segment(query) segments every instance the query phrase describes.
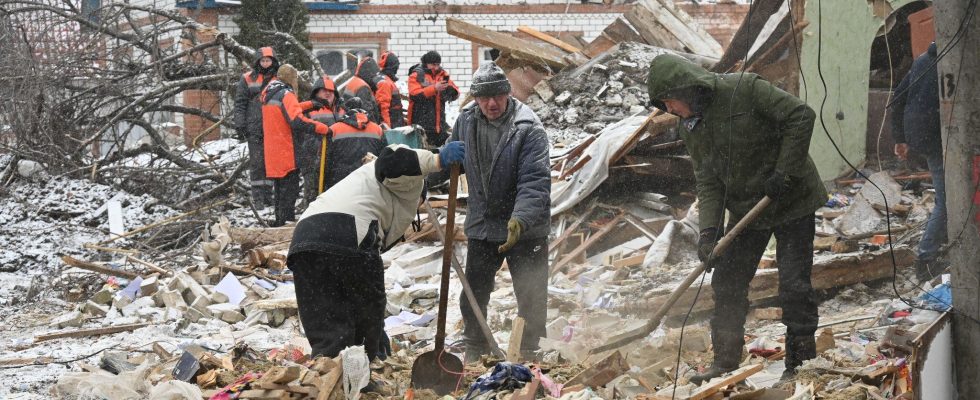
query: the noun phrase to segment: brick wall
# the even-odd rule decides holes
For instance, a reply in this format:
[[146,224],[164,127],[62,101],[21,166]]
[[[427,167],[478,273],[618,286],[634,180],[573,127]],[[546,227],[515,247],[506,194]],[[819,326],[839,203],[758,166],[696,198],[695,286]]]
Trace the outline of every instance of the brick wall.
[[742,23],[749,10],[748,4],[704,4],[698,5],[691,3],[684,3],[679,7],[689,14],[713,37],[721,44],[723,48],[727,48],[732,38]]

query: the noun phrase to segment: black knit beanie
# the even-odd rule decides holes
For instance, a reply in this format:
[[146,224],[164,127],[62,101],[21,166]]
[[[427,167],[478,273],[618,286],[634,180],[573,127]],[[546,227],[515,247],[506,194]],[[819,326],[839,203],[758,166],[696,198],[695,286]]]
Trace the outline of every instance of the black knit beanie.
[[439,53],[433,50],[426,53],[422,56],[421,60],[422,64],[441,64],[441,57]]

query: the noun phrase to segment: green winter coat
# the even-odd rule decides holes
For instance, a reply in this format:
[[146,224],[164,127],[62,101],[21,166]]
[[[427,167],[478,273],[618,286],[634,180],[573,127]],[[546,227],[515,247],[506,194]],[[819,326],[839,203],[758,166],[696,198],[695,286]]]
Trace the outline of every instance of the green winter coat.
[[[827,201],[827,192],[808,153],[815,116],[814,111],[798,98],[776,87],[753,73],[718,74],[709,72],[678,56],[661,54],[652,61],[648,79],[650,99],[661,100],[669,93],[699,87],[707,90],[701,114],[702,118],[691,130],[688,123],[681,123],[681,136],[693,160],[700,207],[700,229],[721,226],[725,208],[729,211],[732,224],[745,215],[764,195],[764,182],[776,171],[783,172],[793,180],[793,190],[772,203],[748,229],[766,229],[812,214]],[[731,172],[725,174],[730,164]]]

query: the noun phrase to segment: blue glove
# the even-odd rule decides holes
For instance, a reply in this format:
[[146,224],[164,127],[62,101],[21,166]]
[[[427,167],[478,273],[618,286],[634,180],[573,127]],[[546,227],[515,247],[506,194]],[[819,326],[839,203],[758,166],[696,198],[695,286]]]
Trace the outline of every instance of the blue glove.
[[453,141],[447,143],[439,152],[439,157],[440,163],[443,168],[447,168],[450,164],[463,162],[465,157],[465,144],[460,141]]

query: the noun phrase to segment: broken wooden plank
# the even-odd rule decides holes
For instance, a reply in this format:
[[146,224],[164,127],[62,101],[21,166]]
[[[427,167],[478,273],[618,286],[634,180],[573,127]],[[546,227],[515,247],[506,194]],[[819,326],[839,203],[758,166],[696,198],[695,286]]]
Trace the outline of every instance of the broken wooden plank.
[[519,362],[521,357],[521,348],[523,335],[525,327],[525,319],[521,317],[517,317],[513,320],[511,333],[509,339],[507,353],[507,361],[514,363]]
[[[849,255],[841,255],[815,263],[811,273],[811,285],[816,291],[892,277],[893,269],[891,254],[886,249],[871,253],[864,253]],[[749,287],[749,301],[756,302],[778,298],[778,271],[774,269],[757,270],[757,272]],[[647,314],[659,308],[670,295],[664,290],[644,295],[651,300],[643,300],[628,302],[617,310],[626,314]],[[698,287],[688,288],[668,314],[668,316],[682,315],[687,312],[696,294]],[[715,301],[713,292],[709,285],[703,285],[694,308],[696,312],[714,309]],[[915,253],[907,247],[898,247],[894,252],[897,268],[904,268],[912,265],[915,260]]]
[[528,26],[522,25],[516,29],[520,32],[527,34],[540,40],[560,48],[571,53],[579,52],[581,49],[574,46],[548,34],[537,30]]
[[246,257],[248,261],[248,266],[254,268],[254,267],[265,266],[269,260],[277,255],[276,253],[284,250],[288,250],[290,242],[286,241],[267,245],[252,248],[246,252]]
[[277,384],[284,384],[295,380],[300,377],[301,369],[299,365],[291,365],[289,366],[275,366],[264,373],[260,380],[262,383]]
[[757,373],[763,369],[763,364],[756,364],[744,367],[732,372],[730,376],[724,378],[716,382],[700,388],[688,397],[689,400],[701,400],[709,398],[729,386],[744,380],[749,377]]
[[566,240],[576,232],[578,228],[592,213],[597,205],[593,204],[573,222],[565,230],[559,238],[558,238],[549,245],[549,253],[554,251]]
[[65,338],[69,337],[74,338],[111,334],[130,331],[151,325],[151,323],[136,323],[134,324],[130,324],[106,327],[74,330],[68,331],[54,332],[35,336],[34,343],[46,341],[61,338]]
[[623,15],[644,40],[646,44],[678,51],[686,51],[684,46],[668,29],[665,25],[658,20],[657,14],[645,7],[636,4]]
[[723,47],[687,13],[675,5],[672,1],[658,0],[639,0],[633,7],[645,7],[658,15],[658,20],[687,48],[689,52],[717,59],[723,55]]
[[472,42],[498,49],[503,53],[508,53],[511,57],[529,62],[546,64],[550,68],[561,69],[567,64],[563,59],[564,54],[558,51],[538,46],[525,40],[516,38],[507,34],[491,30],[454,18],[446,18],[447,33]]
[[644,259],[646,255],[646,252],[643,253],[613,261],[612,263],[612,267],[617,269],[621,268],[625,268],[637,266],[642,265]]
[[609,160],[609,166],[614,165],[633,150],[644,134],[648,134],[651,138],[667,132],[672,127],[676,126],[679,120],[676,116],[662,112],[658,110],[651,113],[640,127],[630,135],[624,143]]
[[626,212],[624,215],[625,220],[632,225],[643,234],[648,237],[652,241],[656,241],[658,235],[649,228],[646,223],[630,213]]
[[583,243],[559,260],[552,266],[551,271],[552,275],[562,270],[567,264],[578,256],[582,254],[592,245],[615,228],[623,219],[623,215],[619,214],[609,222],[604,225],[601,229],[593,234]]
[[319,381],[317,387],[319,391],[318,395],[316,397],[317,400],[329,400],[341,377],[343,371],[342,366],[342,360],[339,356],[333,360],[338,364],[338,367],[331,369],[330,372],[322,376]]
[[232,241],[241,245],[243,251],[247,251],[255,247],[290,241],[295,227],[290,225],[289,227],[267,228],[249,228],[231,227],[228,233]]
[[560,181],[564,180],[585,166],[592,159],[591,155],[585,155],[584,157],[580,157],[574,165],[563,172],[559,178],[559,182]]
[[581,384],[587,387],[597,388],[603,386],[623,374],[629,371],[630,367],[620,352],[617,349],[602,360],[579,373],[569,380],[564,386],[568,387]]
[[63,255],[61,258],[63,262],[69,266],[103,274],[113,276],[120,277],[132,280],[138,277],[139,275],[135,273],[127,271],[114,269],[98,264],[77,259],[67,255]]

